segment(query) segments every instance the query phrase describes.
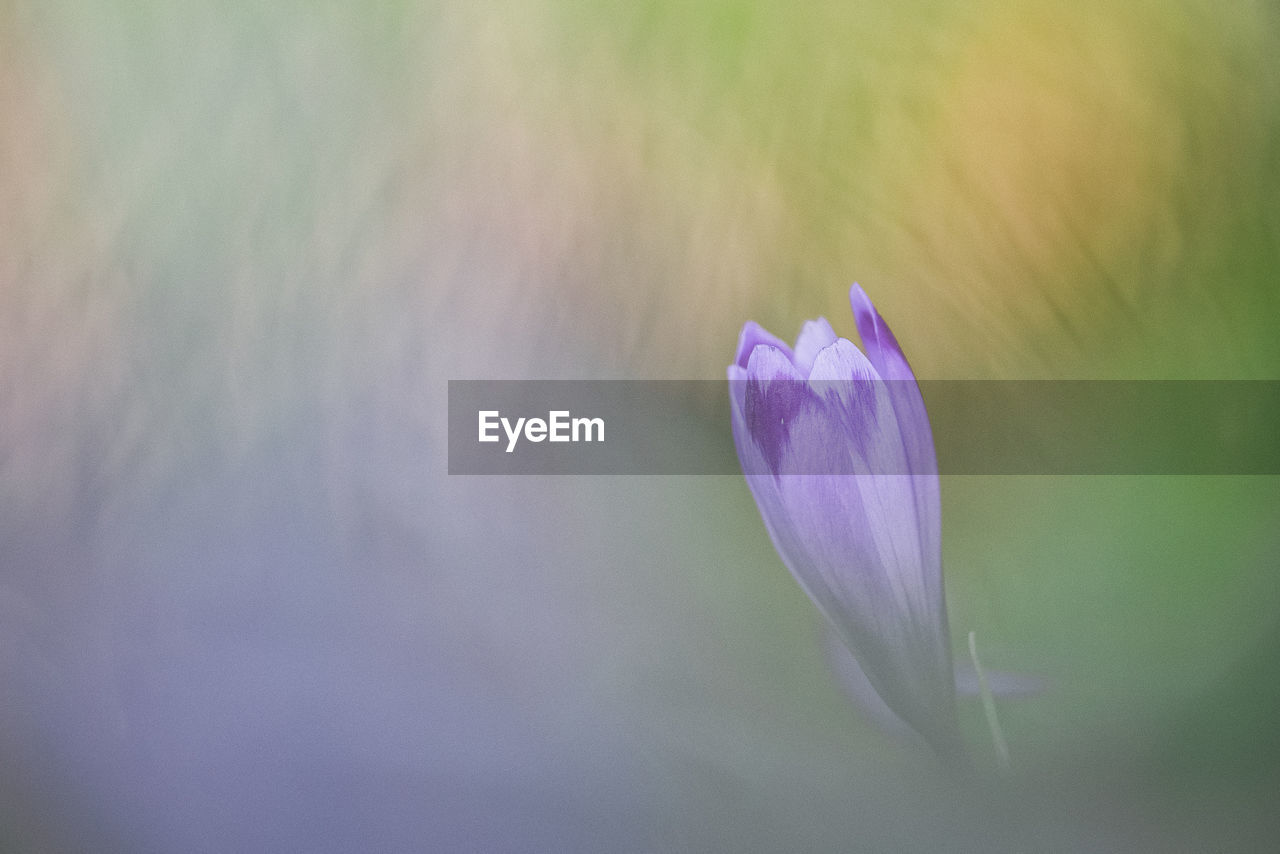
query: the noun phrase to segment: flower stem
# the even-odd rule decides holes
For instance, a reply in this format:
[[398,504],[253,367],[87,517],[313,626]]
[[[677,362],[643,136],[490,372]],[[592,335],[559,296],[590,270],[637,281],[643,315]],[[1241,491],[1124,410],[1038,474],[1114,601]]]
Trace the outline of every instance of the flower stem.
[[968,635],[968,643],[971,659],[977,675],[980,693],[986,718],[991,734],[1000,771],[1006,774],[1010,773],[1010,761],[1008,749],[997,715],[993,696],[977,653],[975,631],[970,631]]

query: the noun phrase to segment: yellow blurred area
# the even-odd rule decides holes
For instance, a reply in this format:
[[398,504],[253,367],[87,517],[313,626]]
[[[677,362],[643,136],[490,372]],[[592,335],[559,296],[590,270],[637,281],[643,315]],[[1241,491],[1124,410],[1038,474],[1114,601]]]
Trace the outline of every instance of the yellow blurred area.
[[[819,312],[848,333],[847,283],[862,281],[904,332],[922,376],[1271,376],[1273,364],[1250,352],[1224,352],[1217,340],[1241,331],[1268,347],[1254,319],[1273,304],[1271,290],[1241,277],[1229,254],[1275,246],[1239,245],[1233,217],[1264,204],[1256,170],[1267,157],[1276,93],[1263,7],[1239,6],[1225,14],[1194,3],[1066,9],[1051,3],[988,3],[962,12],[926,3],[852,11],[831,3],[798,14],[769,7],[524,5],[513,11],[380,5],[366,13],[249,10],[184,17],[160,7],[13,8],[7,25],[9,98],[6,255],[73,256],[87,269],[121,268],[122,279],[92,287],[119,302],[156,289],[162,276],[205,280],[164,286],[206,289],[212,309],[197,320],[228,350],[219,373],[272,360],[303,331],[342,343],[343,357],[309,369],[345,377],[370,361],[435,363],[438,374],[715,377],[745,317],[788,332]],[[7,300],[54,300],[10,264]],[[420,347],[424,327],[443,348],[447,370]],[[225,389],[228,407],[262,408],[242,390]],[[276,394],[296,366],[280,366],[261,394]]]

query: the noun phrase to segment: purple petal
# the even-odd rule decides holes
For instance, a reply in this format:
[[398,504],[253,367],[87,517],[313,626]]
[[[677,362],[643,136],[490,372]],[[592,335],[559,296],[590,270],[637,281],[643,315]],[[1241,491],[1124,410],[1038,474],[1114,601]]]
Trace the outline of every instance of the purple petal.
[[850,288],[850,300],[856,323],[867,357],[882,377],[889,380],[914,379],[913,374],[895,338],[862,288],[856,282]]
[[902,546],[901,528],[887,536],[873,528],[888,515],[882,506],[900,506],[911,497],[901,489],[904,476],[801,476],[748,478],[777,551],[795,577],[849,646],[856,650],[865,673],[885,702],[945,754],[953,751],[958,740],[954,716],[954,695],[947,639],[941,633],[940,609],[929,594],[932,585],[921,583],[920,570],[894,548]]
[[767,466],[755,472],[779,473],[782,458],[791,445],[790,435],[795,418],[800,410],[817,405],[806,383],[790,359],[790,354],[764,343],[753,348],[748,362],[742,411],[746,433],[761,452]]
[[[895,337],[864,291],[855,282],[850,289],[850,300],[856,323],[868,360],[887,382],[893,407],[902,431],[908,470],[914,475],[913,486],[923,554],[927,563],[940,567],[941,513],[937,463],[928,415],[913,373]],[[940,570],[937,596],[942,597]]]
[[836,342],[837,338],[827,319],[821,317],[816,320],[807,321],[804,325],[797,340],[794,352],[794,360],[801,373],[806,376],[810,374],[816,357],[821,350]]
[[785,342],[773,335],[753,321],[748,321],[741,331],[736,355],[734,363],[745,370],[748,366],[749,359],[755,348],[760,345],[767,345],[775,348],[785,354],[788,360],[794,361],[792,350]]
[[858,329],[868,360],[880,376],[887,381],[892,395],[894,408],[903,427],[911,472],[921,475],[937,475],[937,466],[929,421],[914,375],[893,334],[861,288],[855,283],[850,290],[850,299]]
[[901,433],[888,388],[864,355],[848,340],[840,339],[819,353],[809,375],[809,383],[815,394],[825,401],[829,409],[826,442],[815,436],[815,444],[835,444],[856,457],[859,463],[851,468],[830,469],[833,473],[850,471],[861,474],[878,473],[906,473],[908,469]]
[[869,680],[889,705],[944,753],[954,745],[954,697],[947,640],[938,630],[944,623],[939,564],[927,562],[921,552],[913,479],[910,475],[831,476],[818,471],[905,470],[905,454],[887,389],[867,360],[849,341],[839,340],[818,353],[807,388],[794,382],[797,369],[783,355],[765,347],[757,349],[747,369],[747,388],[733,420],[743,469],[775,546],[788,568],[859,658]]
[[787,567],[857,658],[857,668],[872,694],[948,758],[961,753],[955,710],[955,691],[941,578],[938,485],[932,438],[919,390],[894,338],[856,284],[850,296],[868,354],[836,336],[824,318],[805,324],[793,350],[753,323],[744,326],[735,363],[729,367],[733,430],[742,468],[774,545]]

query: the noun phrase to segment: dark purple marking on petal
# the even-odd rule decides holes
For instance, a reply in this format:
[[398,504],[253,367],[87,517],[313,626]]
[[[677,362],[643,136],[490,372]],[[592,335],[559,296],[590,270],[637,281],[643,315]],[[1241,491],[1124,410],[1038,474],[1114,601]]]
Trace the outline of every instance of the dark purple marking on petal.
[[789,447],[791,426],[796,417],[815,402],[807,384],[791,361],[789,353],[785,353],[770,345],[761,344],[754,348],[748,363],[743,412],[747,434],[760,450],[770,473],[777,475],[780,471],[783,458]]

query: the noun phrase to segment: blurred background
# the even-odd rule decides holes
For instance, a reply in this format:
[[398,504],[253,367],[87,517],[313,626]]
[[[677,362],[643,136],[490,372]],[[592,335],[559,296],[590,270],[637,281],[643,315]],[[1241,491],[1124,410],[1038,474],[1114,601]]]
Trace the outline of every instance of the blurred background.
[[[789,338],[818,314],[852,337],[848,284],[863,283],[923,378],[1280,379],[1280,67],[1280,23],[1274,3],[844,3],[640,2],[171,4],[10,0],[0,5],[0,847],[11,850],[936,851],[1274,851],[1280,703],[1280,485],[1274,477],[944,477],[943,546],[954,646],[975,629],[986,666],[1044,676],[1042,695],[999,704],[1015,770],[1000,781],[978,706],[961,704],[979,778],[950,779],[929,755],[876,729],[841,694],[823,659],[819,618],[774,553],[744,482],[738,477],[451,478],[444,473],[446,380],[540,378],[721,379],[747,318]],[[701,418],[691,440],[719,450],[732,440],[718,399],[672,401]]]

